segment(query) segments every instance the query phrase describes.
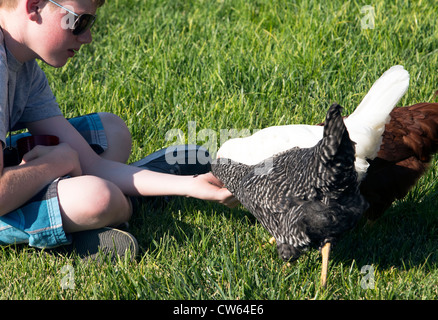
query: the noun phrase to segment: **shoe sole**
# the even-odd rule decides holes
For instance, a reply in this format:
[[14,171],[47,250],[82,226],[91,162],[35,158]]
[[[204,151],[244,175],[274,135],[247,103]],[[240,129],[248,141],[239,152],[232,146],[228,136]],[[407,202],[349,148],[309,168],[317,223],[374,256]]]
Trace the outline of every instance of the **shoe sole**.
[[119,257],[129,256],[129,260],[133,260],[138,253],[139,249],[138,243],[134,236],[125,231],[108,227],[105,227],[100,229],[77,232],[73,234],[73,241],[68,251],[73,252],[83,259],[88,260],[88,259],[97,260],[104,258],[108,258],[112,261],[115,261]]

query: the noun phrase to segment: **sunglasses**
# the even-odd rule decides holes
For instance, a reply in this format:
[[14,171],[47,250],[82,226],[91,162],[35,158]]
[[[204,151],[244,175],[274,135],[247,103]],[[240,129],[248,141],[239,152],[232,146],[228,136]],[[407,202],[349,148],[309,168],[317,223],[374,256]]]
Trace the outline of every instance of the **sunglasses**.
[[90,27],[91,28],[94,23],[96,19],[95,15],[84,13],[86,14],[81,14],[79,15],[56,2],[52,0],[47,0],[50,2],[65,10],[76,17],[75,22],[71,25],[70,29],[72,30],[73,35],[80,35],[87,31]]

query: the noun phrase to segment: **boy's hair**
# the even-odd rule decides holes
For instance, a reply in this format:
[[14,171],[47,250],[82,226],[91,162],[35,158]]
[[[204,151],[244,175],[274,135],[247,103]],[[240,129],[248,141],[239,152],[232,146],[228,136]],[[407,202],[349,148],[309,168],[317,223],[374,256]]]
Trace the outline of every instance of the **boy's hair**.
[[[12,9],[16,7],[18,0],[0,0],[0,8]],[[98,8],[104,5],[105,1],[106,0],[89,0],[94,3],[95,3]],[[62,3],[64,1],[62,0],[57,0],[56,2]]]

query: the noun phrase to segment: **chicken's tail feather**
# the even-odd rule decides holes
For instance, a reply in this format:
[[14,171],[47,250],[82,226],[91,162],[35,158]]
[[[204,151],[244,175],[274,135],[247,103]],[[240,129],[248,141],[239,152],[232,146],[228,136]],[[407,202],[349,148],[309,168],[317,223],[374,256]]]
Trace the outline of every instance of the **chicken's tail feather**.
[[406,92],[409,86],[409,73],[400,65],[396,65],[387,70],[373,85],[354,112],[349,117],[350,120],[357,118],[363,123],[365,122],[368,124],[380,127],[381,126],[380,122],[383,122],[383,126],[389,119],[389,114]]
[[329,192],[335,190],[342,192],[351,185],[356,183],[357,177],[354,167],[355,157],[355,149],[354,144],[350,139],[349,134],[345,126],[341,113],[342,107],[334,103],[330,108],[327,113],[324,129],[323,139],[319,143],[317,147],[317,153],[320,158],[316,162],[317,188],[319,188],[324,192]]
[[361,180],[369,165],[367,159],[371,160],[375,158],[380,147],[382,139],[382,135],[385,129],[385,125],[390,119],[389,115],[396,105],[406,92],[409,86],[409,74],[402,66],[398,65],[392,67],[383,74],[374,84],[356,109],[346,120],[347,127],[349,128],[350,137],[356,144],[356,168],[359,174],[359,180]]

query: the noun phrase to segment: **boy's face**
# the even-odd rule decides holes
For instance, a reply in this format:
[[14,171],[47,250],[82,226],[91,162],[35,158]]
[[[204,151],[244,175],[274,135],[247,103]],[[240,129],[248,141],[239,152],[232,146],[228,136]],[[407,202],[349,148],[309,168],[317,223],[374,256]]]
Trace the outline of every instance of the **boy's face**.
[[[49,2],[44,2],[46,3],[40,11],[41,21],[33,31],[34,34],[32,42],[32,48],[41,60],[54,67],[61,67],[66,64],[69,58],[73,57],[83,44],[89,44],[92,40],[90,29],[80,35],[74,35],[69,27],[72,25],[76,17],[65,10]],[[77,14],[81,14],[86,13],[94,15],[97,9],[95,5],[90,0],[71,0],[59,2],[55,0],[64,7],[72,11]]]

